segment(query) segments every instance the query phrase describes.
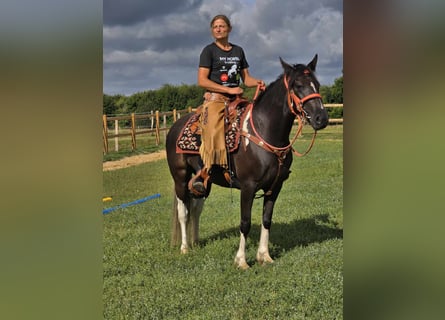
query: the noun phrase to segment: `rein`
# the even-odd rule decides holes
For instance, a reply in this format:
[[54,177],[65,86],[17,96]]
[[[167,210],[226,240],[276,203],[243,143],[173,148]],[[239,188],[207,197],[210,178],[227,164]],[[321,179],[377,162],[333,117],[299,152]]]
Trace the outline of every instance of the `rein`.
[[[317,131],[314,131],[312,139],[310,144],[308,148],[304,153],[300,153],[293,148],[292,146],[295,142],[297,138],[301,133],[302,129],[304,125],[303,119],[301,118],[301,114],[307,114],[303,108],[303,104],[307,101],[316,98],[322,99],[321,95],[318,93],[309,94],[301,99],[298,98],[293,89],[289,89],[288,81],[286,75],[284,75],[284,82],[287,92],[287,96],[288,106],[290,110],[296,117],[298,121],[298,126],[297,131],[293,139],[288,147],[292,148],[293,153],[297,156],[301,157],[307,154],[312,148],[316,137]],[[295,103],[298,113],[294,109],[294,102]]]

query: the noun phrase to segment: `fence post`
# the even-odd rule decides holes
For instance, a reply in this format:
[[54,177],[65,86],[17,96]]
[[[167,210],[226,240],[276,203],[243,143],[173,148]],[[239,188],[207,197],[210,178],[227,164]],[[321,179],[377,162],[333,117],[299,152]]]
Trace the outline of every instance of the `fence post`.
[[107,121],[107,117],[104,113],[103,118],[103,140],[104,154],[108,153],[108,136]]
[[160,143],[160,126],[159,115],[159,111],[156,111],[155,116],[156,114],[156,145],[159,145]]
[[166,140],[167,122],[166,114],[164,114],[163,117],[163,129],[164,135],[163,133],[164,141]]
[[191,113],[192,112],[192,108],[190,105],[188,108],[188,113]]
[[174,123],[177,119],[177,113],[176,109],[173,109],[173,121]]
[[135,114],[133,113],[131,113],[131,130],[132,146],[132,150],[133,152],[136,148],[136,142],[135,125]]
[[116,134],[115,141],[115,151],[119,151],[119,147],[118,143],[119,144],[118,140],[119,128],[118,120],[116,118],[115,123],[115,136]]

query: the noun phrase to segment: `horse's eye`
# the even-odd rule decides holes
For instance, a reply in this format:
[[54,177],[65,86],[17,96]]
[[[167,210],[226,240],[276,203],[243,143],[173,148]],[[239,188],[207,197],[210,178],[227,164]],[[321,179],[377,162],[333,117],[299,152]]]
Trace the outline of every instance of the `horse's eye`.
[[300,82],[296,82],[295,84],[295,88],[298,89],[302,89],[304,87],[303,83]]

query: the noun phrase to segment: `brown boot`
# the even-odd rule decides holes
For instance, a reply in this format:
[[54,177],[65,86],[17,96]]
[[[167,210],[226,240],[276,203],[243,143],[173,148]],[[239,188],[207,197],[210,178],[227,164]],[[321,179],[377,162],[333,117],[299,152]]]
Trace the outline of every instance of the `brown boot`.
[[188,187],[191,192],[195,195],[201,197],[205,195],[207,190],[207,183],[210,176],[209,175],[207,169],[203,168],[204,169],[199,170],[195,175],[189,182]]

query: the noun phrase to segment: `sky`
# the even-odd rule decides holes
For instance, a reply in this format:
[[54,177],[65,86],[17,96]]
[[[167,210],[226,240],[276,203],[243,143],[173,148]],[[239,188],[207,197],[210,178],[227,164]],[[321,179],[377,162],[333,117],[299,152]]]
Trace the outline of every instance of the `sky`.
[[185,84],[191,85],[196,84],[199,56],[204,47],[213,41],[210,31],[210,21],[216,14],[226,14],[231,21],[233,29],[228,38],[231,43],[239,45],[244,49],[249,65],[250,74],[269,83],[275,80],[282,72],[279,57],[291,64],[302,63],[307,64],[318,53],[317,77],[321,85],[332,85],[335,79],[342,76],[343,66],[343,0],[337,0],[144,0],[105,0],[103,4],[103,93],[111,95],[119,94],[128,95],[149,90],[155,90],[166,84],[178,85]]

